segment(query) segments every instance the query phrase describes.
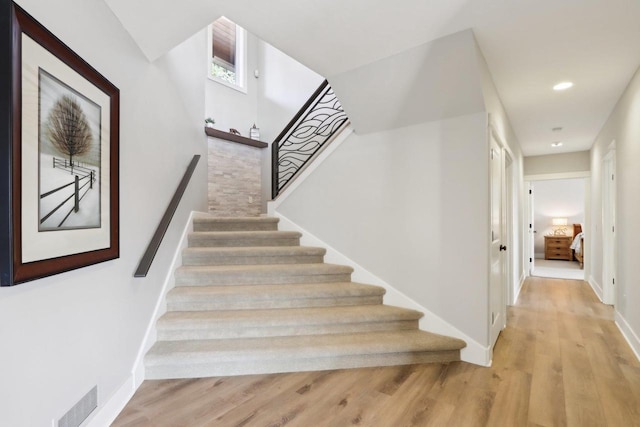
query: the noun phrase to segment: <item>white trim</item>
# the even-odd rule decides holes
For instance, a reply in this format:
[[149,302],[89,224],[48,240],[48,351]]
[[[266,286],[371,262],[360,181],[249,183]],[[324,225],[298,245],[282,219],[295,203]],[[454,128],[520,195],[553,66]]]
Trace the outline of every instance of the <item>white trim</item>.
[[277,199],[268,202],[267,207],[268,215],[273,216],[277,214],[275,212],[278,208],[317,168],[355,131],[350,123],[348,126],[344,128],[328,146],[324,149],[321,152],[308,166],[304,168],[291,184],[286,186],[282,192],[278,195]]
[[512,300],[511,305],[515,305],[516,304],[525,281],[527,276],[525,272],[523,270],[521,277],[520,276],[520,281],[515,293],[513,301]]
[[616,163],[615,140],[610,145],[610,149],[601,161],[601,178],[602,182],[601,191],[601,222],[602,244],[602,270],[603,292],[603,303],[616,305],[616,289],[614,282],[616,275],[616,233],[610,231],[615,227],[616,221],[616,183],[614,179],[608,179],[616,175]]
[[354,281],[371,284],[383,287],[386,291],[384,299],[386,304],[417,310],[425,314],[418,323],[421,329],[440,334],[455,337],[463,340],[468,344],[461,352],[461,357],[463,361],[483,366],[491,366],[491,350],[476,341],[403,293],[399,291],[328,244],[276,211],[273,215],[280,219],[279,229],[286,231],[297,231],[302,233],[301,245],[326,247],[325,261],[329,263],[348,265],[354,268],[352,276]]
[[602,303],[603,300],[603,290],[601,285],[597,282],[593,276],[589,276],[588,282],[591,287],[598,298]]
[[102,427],[111,425],[115,420],[122,410],[133,396],[138,387],[135,383],[133,373],[124,382],[104,403],[104,404],[98,407],[93,413],[82,425],[84,427]]
[[639,362],[640,360],[640,339],[636,333],[633,330],[621,313],[615,310],[615,323],[634,353]]
[[583,178],[587,178],[591,177],[591,171],[581,171],[579,172],[568,172],[556,173],[544,174],[528,175],[524,175],[524,181],[532,181],[551,180],[562,179]]

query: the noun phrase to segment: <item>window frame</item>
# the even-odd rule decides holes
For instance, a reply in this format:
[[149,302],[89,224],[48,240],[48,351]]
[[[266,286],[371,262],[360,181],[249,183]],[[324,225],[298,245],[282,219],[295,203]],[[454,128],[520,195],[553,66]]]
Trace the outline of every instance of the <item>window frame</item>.
[[236,80],[235,84],[212,75],[211,69],[213,60],[212,54],[213,48],[212,32],[213,22],[207,26],[207,77],[213,81],[221,84],[232,89],[237,90],[246,94],[247,92],[247,34],[246,30],[236,23],[236,50],[235,54],[236,62],[235,66]]

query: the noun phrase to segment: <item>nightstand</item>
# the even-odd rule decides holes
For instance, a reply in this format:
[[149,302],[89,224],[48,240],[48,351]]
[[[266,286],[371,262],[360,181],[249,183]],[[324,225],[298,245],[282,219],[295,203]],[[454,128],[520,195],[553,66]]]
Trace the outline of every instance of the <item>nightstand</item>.
[[550,236],[545,236],[545,259],[547,260],[551,259],[572,261],[572,251],[570,247],[572,242],[572,236],[560,236],[552,235]]

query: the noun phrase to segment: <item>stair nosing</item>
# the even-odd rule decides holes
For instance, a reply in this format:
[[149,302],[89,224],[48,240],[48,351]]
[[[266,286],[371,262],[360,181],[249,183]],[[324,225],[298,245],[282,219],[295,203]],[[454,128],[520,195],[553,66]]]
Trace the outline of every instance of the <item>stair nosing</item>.
[[309,263],[273,264],[227,265],[183,265],[177,268],[176,271],[184,272],[203,273],[217,273],[241,271],[288,271],[298,271],[302,272],[309,271],[323,271],[317,274],[325,274],[324,271],[329,270],[335,270],[343,272],[354,272],[352,267],[338,264],[322,263]]
[[384,296],[386,291],[383,287],[353,282],[330,282],[328,283],[298,283],[281,285],[239,285],[233,286],[221,285],[199,286],[181,286],[171,289],[167,295],[167,301],[184,302],[196,300],[201,301],[209,297],[215,297],[218,301],[227,300],[258,301],[296,299],[326,299],[352,297]]
[[293,231],[267,230],[249,230],[227,231],[223,230],[221,231],[192,231],[188,233],[188,237],[213,238],[218,238],[220,239],[257,237],[274,239],[283,238],[291,239],[292,238],[298,238],[302,236],[301,232]]
[[419,320],[424,314],[415,310],[379,304],[381,305],[319,307],[264,309],[247,310],[205,311],[196,312],[186,311],[169,311],[158,320],[157,328],[169,331],[180,330],[189,327],[199,327],[203,328],[215,324],[220,327],[225,327],[229,324],[238,327],[247,327],[260,326],[265,328],[292,325],[302,325],[307,326],[336,324],[379,323],[397,321],[410,321]]
[[[183,360],[198,359],[202,362],[212,362],[230,359],[237,361],[265,360],[283,357],[290,357],[302,359],[308,357],[326,357],[348,355],[383,354],[391,354],[403,352],[433,352],[462,350],[466,345],[462,340],[419,330],[408,331],[351,333],[316,335],[306,335],[277,337],[200,340],[168,341],[158,341],[147,354],[144,360],[152,366],[162,365],[163,359],[179,358]],[[435,341],[423,342],[414,342],[411,337],[431,337]],[[364,341],[356,339],[365,337]]]

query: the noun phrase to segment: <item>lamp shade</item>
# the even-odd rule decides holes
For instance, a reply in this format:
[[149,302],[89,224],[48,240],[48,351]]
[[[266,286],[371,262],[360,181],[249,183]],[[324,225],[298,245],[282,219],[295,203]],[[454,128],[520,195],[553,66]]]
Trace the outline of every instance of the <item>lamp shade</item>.
[[553,218],[552,220],[552,224],[555,226],[565,226],[569,223],[568,222],[567,218]]

